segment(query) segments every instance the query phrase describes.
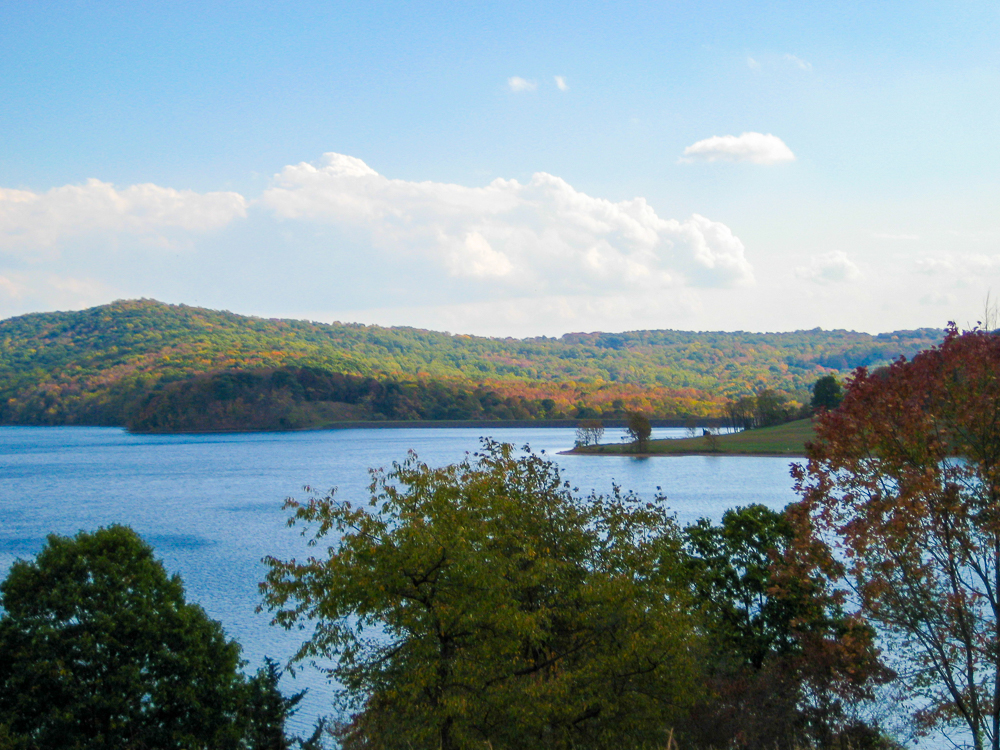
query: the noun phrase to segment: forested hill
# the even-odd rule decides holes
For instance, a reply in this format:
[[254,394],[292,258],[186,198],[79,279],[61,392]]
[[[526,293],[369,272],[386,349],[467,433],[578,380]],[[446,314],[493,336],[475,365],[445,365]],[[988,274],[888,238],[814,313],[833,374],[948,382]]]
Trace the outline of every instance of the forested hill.
[[[296,378],[302,367],[325,378],[330,373],[364,377],[365,382],[391,382],[403,390],[430,387],[442,398],[473,399],[469,416],[504,418],[506,408],[519,416],[574,416],[632,407],[673,415],[717,413],[722,401],[767,387],[801,396],[818,377],[831,371],[845,374],[858,365],[877,365],[901,355],[909,356],[940,341],[943,331],[928,328],[874,336],[857,332],[817,330],[770,334],[663,331],[567,334],[559,338],[503,339],[455,335],[409,328],[265,319],[147,300],[122,301],[82,311],[32,314],[0,321],[0,424],[125,424],[138,399],[179,381],[218,379],[220,373],[249,370],[259,373],[282,369]],[[488,414],[476,411],[499,398],[514,400]],[[430,407],[408,411],[409,418],[438,418]],[[308,387],[290,386],[295,399],[309,401]],[[365,398],[361,397],[350,415],[365,416]],[[272,387],[254,389],[254,399],[266,398]]]

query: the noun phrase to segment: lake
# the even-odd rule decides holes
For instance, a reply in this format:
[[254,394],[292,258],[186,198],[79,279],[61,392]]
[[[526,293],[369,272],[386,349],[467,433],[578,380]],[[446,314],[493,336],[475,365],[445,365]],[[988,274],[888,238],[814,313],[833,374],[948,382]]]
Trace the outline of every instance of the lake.
[[[608,492],[613,482],[651,498],[660,487],[682,525],[703,516],[717,520],[727,508],[759,502],[778,509],[793,500],[788,458],[573,456],[555,455],[573,446],[575,430],[563,428],[445,428],[367,429],[278,433],[190,435],[132,435],[115,428],[52,428],[0,427],[0,578],[15,559],[36,555],[49,532],[67,535],[114,523],[129,524],[151,544],[170,572],[182,575],[189,600],[197,602],[242,644],[249,668],[256,669],[266,654],[283,661],[293,652],[302,635],[270,627],[268,614],[255,614],[264,556],[302,557],[305,545],[297,530],[286,528],[282,501],[289,496],[303,497],[303,484],[324,490],[336,486],[340,499],[365,500],[369,470],[403,460],[410,449],[431,466],[451,463],[478,449],[480,435],[542,451],[558,463],[565,478],[582,491]],[[327,712],[329,689],[320,673],[305,667],[284,689],[311,688],[293,725],[303,732],[317,715]],[[686,436],[684,429],[654,429],[653,438]],[[622,431],[609,429],[603,441],[618,441]]]

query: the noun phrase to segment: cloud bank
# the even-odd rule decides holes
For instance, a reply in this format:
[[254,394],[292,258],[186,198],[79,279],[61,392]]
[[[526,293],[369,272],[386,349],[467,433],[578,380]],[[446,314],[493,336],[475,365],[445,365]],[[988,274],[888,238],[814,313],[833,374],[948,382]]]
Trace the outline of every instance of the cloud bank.
[[685,148],[680,161],[685,162],[704,161],[711,162],[720,161],[747,162],[764,165],[793,161],[795,156],[788,146],[777,136],[755,132],[746,132],[738,136],[714,136],[697,142]]
[[0,317],[34,310],[79,308],[125,297],[148,297],[267,314],[291,315],[337,311],[370,320],[364,310],[383,310],[396,323],[444,321],[451,329],[489,331],[494,335],[576,329],[583,325],[627,327],[644,315],[675,321],[698,309],[700,296],[754,286],[754,272],[741,241],[726,225],[696,213],[682,219],[663,217],[642,197],[616,201],[588,195],[555,175],[539,172],[527,180],[497,179],[482,186],[390,179],[355,157],[330,152],[317,162],[287,165],[256,198],[233,192],[196,192],[149,184],[118,186],[97,180],[41,191],[0,189]]
[[164,231],[177,230],[187,233],[198,233],[220,229],[235,219],[246,217],[247,202],[240,194],[232,192],[216,192],[201,194],[188,190],[176,190],[151,184],[135,185],[119,190],[110,184],[92,178],[82,185],[61,186],[44,193],[0,188],[0,249],[21,249],[30,252],[51,248],[69,238],[84,235],[105,236],[121,233],[165,239]]
[[660,289],[683,285],[708,286],[748,285],[753,282],[753,270],[745,257],[743,244],[727,226],[696,214],[683,221],[661,218],[643,198],[615,202],[586,195],[556,176],[539,172],[526,183],[498,178],[485,187],[388,179],[374,171],[358,158],[329,152],[318,166],[306,162],[286,167],[275,179],[275,185],[264,193],[258,204],[284,220],[328,223],[362,232],[381,251],[425,258],[455,277],[486,281],[520,291],[601,292],[616,289]]

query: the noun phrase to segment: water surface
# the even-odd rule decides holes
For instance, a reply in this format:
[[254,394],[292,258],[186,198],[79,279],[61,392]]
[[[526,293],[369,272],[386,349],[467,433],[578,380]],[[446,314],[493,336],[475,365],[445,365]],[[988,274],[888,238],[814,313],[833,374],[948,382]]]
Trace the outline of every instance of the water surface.
[[[283,661],[292,653],[303,635],[270,627],[268,614],[255,614],[264,556],[302,557],[306,546],[296,530],[286,528],[282,501],[289,496],[303,497],[302,485],[325,489],[336,486],[341,499],[365,500],[369,467],[387,467],[413,449],[429,465],[452,463],[478,448],[481,435],[543,451],[560,465],[565,478],[582,491],[608,492],[613,482],[651,498],[661,489],[682,524],[703,516],[718,519],[727,508],[759,502],[778,509],[793,500],[788,458],[703,456],[636,458],[624,456],[556,456],[573,445],[575,431],[567,428],[450,428],[368,429],[279,433],[191,435],[132,435],[115,428],[46,428],[0,427],[0,578],[14,560],[37,554],[48,532],[69,535],[114,523],[128,524],[153,545],[170,572],[182,575],[189,599],[198,602],[242,644],[251,669],[259,665],[266,654]],[[326,712],[328,689],[318,672],[303,670],[288,689],[311,688],[295,725],[303,731],[315,715]],[[655,429],[653,437],[684,437],[684,429]],[[618,441],[620,431],[607,430],[605,441]]]

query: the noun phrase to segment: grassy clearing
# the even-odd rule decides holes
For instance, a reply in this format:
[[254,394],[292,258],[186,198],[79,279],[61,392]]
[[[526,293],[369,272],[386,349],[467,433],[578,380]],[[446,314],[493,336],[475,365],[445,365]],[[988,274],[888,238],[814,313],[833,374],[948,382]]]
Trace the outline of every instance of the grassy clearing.
[[[815,439],[815,435],[810,418],[772,427],[719,436],[715,438],[701,437],[650,441],[648,450],[644,455],[716,455],[805,456],[805,442]],[[634,454],[634,446],[630,444],[610,444],[575,448],[567,453],[573,454],[598,455]]]

